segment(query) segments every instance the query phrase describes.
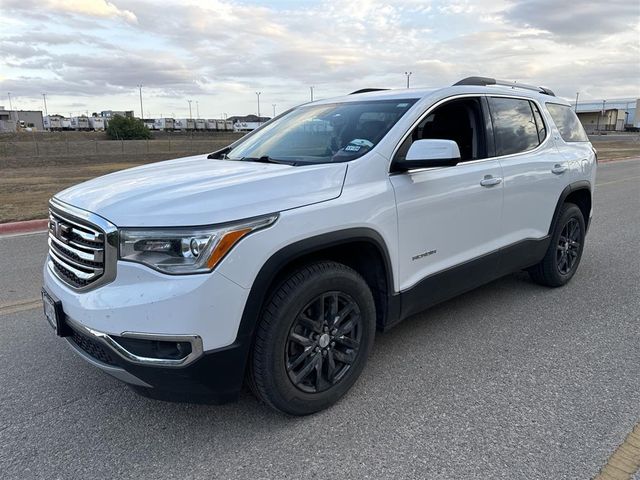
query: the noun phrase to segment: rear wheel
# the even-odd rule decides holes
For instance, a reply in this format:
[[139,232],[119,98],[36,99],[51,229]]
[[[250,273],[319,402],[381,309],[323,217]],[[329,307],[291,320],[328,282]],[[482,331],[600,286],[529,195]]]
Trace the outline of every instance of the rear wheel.
[[529,269],[530,274],[534,281],[540,284],[552,287],[558,287],[567,283],[574,276],[579,264],[584,246],[585,234],[585,222],[580,208],[573,203],[565,203],[562,208],[552,236],[550,244],[544,258],[540,263]]
[[375,305],[371,292],[363,278],[351,268],[335,262],[322,262],[308,265],[289,276],[270,298],[257,330],[250,371],[252,388],[261,399],[278,410],[295,415],[304,415],[316,412],[333,404],[348,391],[360,375],[372,346],[375,330]]

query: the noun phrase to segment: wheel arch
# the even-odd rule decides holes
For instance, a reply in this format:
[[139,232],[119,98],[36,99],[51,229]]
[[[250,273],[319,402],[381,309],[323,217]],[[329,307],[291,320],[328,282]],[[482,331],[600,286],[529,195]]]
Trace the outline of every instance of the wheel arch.
[[566,203],[574,203],[579,207],[583,215],[586,227],[588,231],[590,220],[590,215],[592,204],[592,191],[590,182],[583,180],[568,185],[562,192],[558,200],[549,229],[548,234],[552,234],[561,211],[562,206]]
[[246,302],[239,328],[237,337],[251,341],[264,304],[270,294],[284,278],[290,272],[302,264],[317,260],[334,260],[349,266],[361,274],[371,289],[376,302],[377,324],[381,328],[399,305],[393,301],[393,277],[391,260],[383,238],[378,232],[369,228],[352,228],[315,236],[287,245],[270,257],[261,268],[252,285]]

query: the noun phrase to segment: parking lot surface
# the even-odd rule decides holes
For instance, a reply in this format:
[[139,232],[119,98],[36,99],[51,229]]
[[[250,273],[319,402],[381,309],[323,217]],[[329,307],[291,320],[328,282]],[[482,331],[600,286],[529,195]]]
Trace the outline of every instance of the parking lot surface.
[[0,238],[0,470],[3,478],[287,478],[592,479],[640,418],[640,160],[601,164],[595,195],[595,213],[580,268],[569,286],[549,290],[532,283],[525,273],[511,275],[411,318],[385,334],[379,334],[366,370],[351,392],[333,408],[307,418],[291,418],[269,410],[245,391],[238,403],[213,406],[168,403],[146,399],[77,358],[46,324],[37,302],[46,247],[45,234]]

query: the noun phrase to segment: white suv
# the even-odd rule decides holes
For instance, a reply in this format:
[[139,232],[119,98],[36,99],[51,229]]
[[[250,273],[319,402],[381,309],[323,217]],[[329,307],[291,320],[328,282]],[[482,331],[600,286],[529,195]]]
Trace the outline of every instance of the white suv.
[[349,390],[364,368],[377,329],[383,331],[421,310],[511,272],[527,268],[536,282],[556,288],[571,280],[580,261],[591,212],[596,168],[596,155],[570,105],[547,89],[474,77],[442,89],[365,90],[343,97],[313,102],[291,109],[221,151],[138,167],[91,180],[55,195],[50,202],[49,253],[44,270],[43,297],[46,317],[55,329],[82,358],[148,396],[165,399],[220,402],[236,398],[245,377],[257,396],[276,409],[299,416],[328,407]]

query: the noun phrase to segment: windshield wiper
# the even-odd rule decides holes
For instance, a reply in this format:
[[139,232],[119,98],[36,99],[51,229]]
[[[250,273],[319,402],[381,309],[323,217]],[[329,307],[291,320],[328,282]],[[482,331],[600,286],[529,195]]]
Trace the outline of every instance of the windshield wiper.
[[236,160],[241,161],[246,161],[264,163],[270,163],[281,164],[294,165],[296,162],[287,161],[270,157],[266,155],[259,157],[243,157]]

